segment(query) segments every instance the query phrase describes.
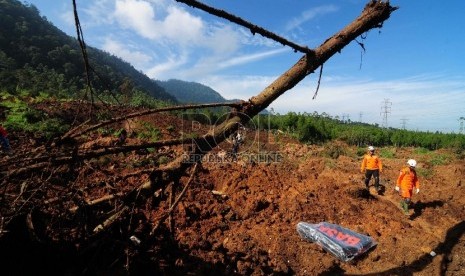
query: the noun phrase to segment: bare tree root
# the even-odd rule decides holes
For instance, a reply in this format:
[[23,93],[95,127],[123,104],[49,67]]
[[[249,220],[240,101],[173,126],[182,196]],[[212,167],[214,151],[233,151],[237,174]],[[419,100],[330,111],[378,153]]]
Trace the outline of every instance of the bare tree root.
[[95,227],[93,230],[94,235],[95,234],[98,234],[104,231],[110,227],[112,225],[119,219],[125,215],[129,210],[129,207],[127,206],[123,206],[122,209],[117,212],[111,216],[103,222]]
[[33,224],[32,217],[32,212],[33,212],[32,210],[27,214],[26,219],[26,225],[28,229],[31,239],[37,242],[41,242],[41,241],[37,235]]
[[[91,200],[87,200],[85,201],[86,207],[90,207],[96,205],[115,199],[119,198],[124,194],[120,193],[116,193],[116,194],[107,195],[97,199]],[[77,212],[81,207],[82,206],[76,206],[69,209],[70,212],[73,213]]]

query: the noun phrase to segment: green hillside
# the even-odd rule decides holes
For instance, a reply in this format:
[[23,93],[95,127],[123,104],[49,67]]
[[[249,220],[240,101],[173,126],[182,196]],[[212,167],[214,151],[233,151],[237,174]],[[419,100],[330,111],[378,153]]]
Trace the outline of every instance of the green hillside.
[[216,91],[209,87],[199,83],[183,81],[181,80],[172,79],[167,81],[158,81],[159,85],[163,87],[167,92],[176,97],[177,100],[182,103],[212,103],[227,102],[230,100],[227,100]]
[[[32,95],[36,95],[44,92],[52,96],[65,97],[80,97],[85,93],[86,85],[86,77],[84,64],[81,51],[77,39],[68,36],[42,17],[35,6],[25,4],[15,0],[1,0],[0,5],[0,88],[11,93],[26,91]],[[87,52],[92,73],[90,78],[92,86],[97,94],[108,93],[120,94],[141,91],[157,99],[165,101],[176,102],[175,98],[169,94],[153,80],[138,71],[128,63],[105,52],[87,45]]]

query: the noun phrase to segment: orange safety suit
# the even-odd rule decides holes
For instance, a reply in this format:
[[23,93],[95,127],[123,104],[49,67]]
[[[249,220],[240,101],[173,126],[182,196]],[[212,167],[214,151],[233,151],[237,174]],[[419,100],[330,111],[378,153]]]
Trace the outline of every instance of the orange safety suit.
[[361,165],[361,171],[363,172],[365,169],[370,170],[374,170],[379,169],[380,172],[382,172],[382,163],[380,158],[376,155],[365,154],[364,158]]
[[417,176],[417,174],[415,170],[408,167],[404,167],[400,172],[400,173],[397,180],[397,185],[400,189],[401,196],[404,198],[411,198],[412,196],[412,192],[414,187],[418,189],[419,189],[420,185],[419,180]]

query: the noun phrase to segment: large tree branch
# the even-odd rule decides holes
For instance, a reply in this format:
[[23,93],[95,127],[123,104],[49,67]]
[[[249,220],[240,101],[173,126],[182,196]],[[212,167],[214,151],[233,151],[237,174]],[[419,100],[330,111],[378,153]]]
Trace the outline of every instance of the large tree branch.
[[197,1],[193,0],[176,0],[177,2],[181,2],[193,7],[200,9],[209,13],[216,16],[224,18],[232,22],[247,28],[252,32],[252,34],[258,33],[263,36],[271,39],[288,46],[292,48],[296,51],[299,51],[303,53],[311,53],[314,51],[307,47],[299,45],[275,34],[263,28],[253,24],[241,18],[222,10],[217,9],[209,6]]
[[0,173],[5,174],[7,178],[10,178],[19,175],[23,175],[28,173],[42,170],[51,165],[60,165],[69,164],[102,156],[114,154],[123,153],[150,148],[159,148],[165,146],[172,146],[186,144],[195,144],[195,141],[202,138],[180,138],[178,139],[165,140],[135,145],[128,145],[109,147],[105,147],[94,149],[79,151],[72,155],[62,153],[56,154],[49,154],[35,158],[29,159],[24,162],[21,168],[10,170],[0,171]]

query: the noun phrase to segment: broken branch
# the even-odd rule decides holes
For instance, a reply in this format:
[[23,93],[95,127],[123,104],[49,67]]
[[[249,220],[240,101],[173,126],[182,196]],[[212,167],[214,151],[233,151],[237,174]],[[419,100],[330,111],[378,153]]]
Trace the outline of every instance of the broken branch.
[[156,232],[159,227],[172,213],[181,199],[184,195],[187,190],[188,187],[192,181],[197,169],[199,163],[196,163],[191,174],[189,179],[187,183],[175,201],[171,206],[168,211],[165,212],[152,229],[150,233],[150,235],[152,235]]

